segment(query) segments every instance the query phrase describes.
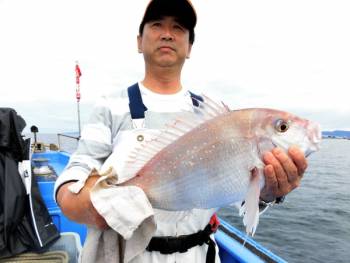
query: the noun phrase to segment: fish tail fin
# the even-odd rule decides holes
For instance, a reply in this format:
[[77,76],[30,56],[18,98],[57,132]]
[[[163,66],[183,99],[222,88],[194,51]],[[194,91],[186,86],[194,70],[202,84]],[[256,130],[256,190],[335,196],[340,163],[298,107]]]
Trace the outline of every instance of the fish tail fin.
[[255,167],[251,172],[251,178],[247,193],[245,199],[244,203],[241,207],[240,211],[240,215],[243,216],[243,222],[246,227],[246,233],[249,235],[253,236],[256,230],[259,220],[259,207],[260,185],[260,178],[258,169]]

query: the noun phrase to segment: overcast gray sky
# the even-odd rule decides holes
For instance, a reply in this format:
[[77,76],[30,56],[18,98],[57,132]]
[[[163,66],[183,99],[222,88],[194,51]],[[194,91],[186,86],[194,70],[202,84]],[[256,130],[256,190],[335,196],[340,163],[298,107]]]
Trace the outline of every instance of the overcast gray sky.
[[[257,107],[268,107],[289,111],[306,118],[319,122],[324,129],[350,129],[350,1],[298,0],[289,1],[277,0],[273,1],[193,0],[198,16],[195,41],[190,59],[186,63],[183,73],[183,83],[193,91],[207,93],[221,99],[232,108]],[[143,60],[136,47],[136,39],[139,23],[149,0],[0,0],[0,106],[13,107],[25,118],[29,127],[34,124],[43,132],[68,131],[77,130],[76,119],[75,81],[75,60],[79,61],[82,72],[81,83],[82,100],[81,105],[82,120],[84,124],[97,97],[113,90],[124,88],[143,78]]]

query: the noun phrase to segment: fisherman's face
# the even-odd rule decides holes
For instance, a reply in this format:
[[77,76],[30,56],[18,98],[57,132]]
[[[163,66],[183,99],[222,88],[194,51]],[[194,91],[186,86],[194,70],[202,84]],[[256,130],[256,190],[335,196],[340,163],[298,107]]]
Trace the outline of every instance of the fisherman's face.
[[143,53],[146,64],[151,64],[163,67],[169,67],[177,65],[182,66],[186,58],[188,58],[190,54],[192,46],[189,41],[189,31],[177,21],[175,17],[166,16],[157,20],[151,21],[145,24],[143,31],[142,36],[138,36],[138,48],[140,53]]

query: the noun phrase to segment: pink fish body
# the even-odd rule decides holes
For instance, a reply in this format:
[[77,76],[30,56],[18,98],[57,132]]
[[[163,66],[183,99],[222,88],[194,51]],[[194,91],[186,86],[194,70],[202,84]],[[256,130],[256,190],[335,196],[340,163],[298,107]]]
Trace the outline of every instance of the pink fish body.
[[247,232],[254,233],[258,222],[259,212],[258,207],[260,191],[264,184],[262,154],[276,146],[286,150],[292,145],[297,145],[308,155],[318,149],[321,138],[319,125],[282,111],[256,108],[231,111],[224,106],[220,105],[205,97],[205,102],[200,104],[200,108],[194,108],[194,113],[186,113],[155,139],[144,144],[142,148],[135,151],[130,163],[130,172],[137,175],[122,185],[135,185],[143,189],[150,201],[153,207],[168,210],[187,210],[195,208],[205,209],[226,206],[232,203],[246,201],[243,211]]

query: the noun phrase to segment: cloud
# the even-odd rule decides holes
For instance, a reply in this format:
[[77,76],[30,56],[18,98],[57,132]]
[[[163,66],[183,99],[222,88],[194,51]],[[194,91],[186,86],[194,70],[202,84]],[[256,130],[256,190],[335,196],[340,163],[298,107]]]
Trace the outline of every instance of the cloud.
[[[350,20],[350,3],[343,1],[334,2],[310,0],[304,1],[232,1],[228,0],[210,1],[193,0],[198,16],[195,41],[190,59],[186,63],[183,73],[183,81],[186,87],[197,92],[205,92],[224,99],[232,108],[253,107],[270,107],[289,110],[313,117],[331,128],[349,127],[350,105],[348,101],[350,82],[350,35],[346,34]],[[75,61],[79,60],[82,71],[81,83],[82,105],[92,105],[98,96],[127,86],[143,78],[143,60],[136,48],[136,38],[139,24],[148,0],[135,0],[121,3],[113,0],[98,1],[68,0],[53,1],[37,0],[0,1],[0,30],[2,38],[0,45],[0,84],[1,90],[0,105],[10,105],[24,111],[30,122],[40,121],[44,126],[54,118],[63,126],[74,127],[74,116],[64,112],[75,112],[75,80],[74,71]],[[50,112],[50,116],[37,117],[39,112]],[[71,117],[72,121],[65,120]]]
[[[37,100],[33,102],[12,103],[8,103],[2,106],[13,108],[17,111],[17,113],[23,117],[26,122],[26,126],[23,133],[30,133],[30,128],[33,124],[39,128],[39,132],[46,133],[52,133],[65,132],[78,131],[78,127],[77,106],[75,102],[62,102],[52,101],[48,102],[43,100]],[[82,126],[87,122],[92,110],[93,104],[87,103],[81,103],[80,108],[81,124]]]

